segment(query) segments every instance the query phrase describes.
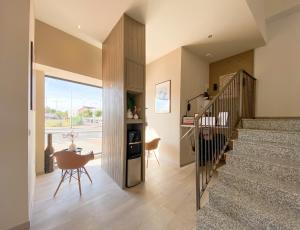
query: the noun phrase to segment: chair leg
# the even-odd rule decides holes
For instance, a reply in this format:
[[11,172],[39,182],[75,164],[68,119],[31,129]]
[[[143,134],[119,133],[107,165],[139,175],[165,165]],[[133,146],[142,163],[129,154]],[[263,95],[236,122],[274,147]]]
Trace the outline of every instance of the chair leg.
[[160,164],[156,154],[155,150],[153,151],[156,159],[158,163],[159,166]]
[[67,173],[67,170],[66,170],[62,177],[60,182],[55,192],[53,197],[55,197],[61,185],[64,180],[65,177]]
[[85,167],[83,167],[83,168],[89,179],[91,183],[93,183],[91,178]]
[[71,168],[70,172],[71,170],[70,174],[69,183],[70,183],[72,178],[73,170]]
[[81,170],[77,169],[78,179],[78,183],[80,196],[82,195],[81,188],[81,184],[80,175],[80,171]]

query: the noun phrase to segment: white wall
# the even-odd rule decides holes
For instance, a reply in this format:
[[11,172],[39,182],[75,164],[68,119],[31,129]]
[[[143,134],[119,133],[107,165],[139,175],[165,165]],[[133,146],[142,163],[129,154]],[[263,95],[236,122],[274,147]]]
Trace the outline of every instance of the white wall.
[[[181,63],[181,93],[180,100],[181,98],[180,120],[186,114],[187,104],[187,100],[200,94],[204,92],[208,89],[209,85],[209,64],[207,61],[203,60],[185,48],[182,48]],[[189,138],[186,138],[180,142],[180,165],[182,166],[195,161],[195,154],[192,149]],[[189,115],[192,116],[196,113],[198,113],[201,108],[199,105],[200,100],[196,100],[191,103],[191,110]],[[187,128],[181,128],[181,137],[187,130]]]
[[[146,141],[158,135],[161,139],[159,149],[159,157],[173,163],[179,165],[179,157],[180,115],[180,97],[181,51],[181,47],[163,57],[151,63],[146,66],[146,117],[148,125],[146,130]],[[171,79],[171,113],[161,114],[155,113],[155,84],[166,81]],[[150,136],[152,137],[149,137],[149,131],[151,131]]]
[[300,68],[299,61],[300,47],[299,43],[300,39],[300,12],[298,12],[268,23],[268,34],[269,40],[267,45],[261,48],[255,49],[255,77],[258,79],[257,84],[256,116],[281,117],[295,116],[300,117]]
[[1,145],[0,177],[1,185],[0,208],[0,229],[7,229],[17,225],[25,224],[28,228],[29,212],[28,200],[29,196],[28,179],[28,89],[29,67],[29,30],[30,8],[30,0],[0,0],[0,27],[1,31],[0,42],[0,75],[2,79],[0,86],[0,103],[1,107],[0,120],[0,141]]

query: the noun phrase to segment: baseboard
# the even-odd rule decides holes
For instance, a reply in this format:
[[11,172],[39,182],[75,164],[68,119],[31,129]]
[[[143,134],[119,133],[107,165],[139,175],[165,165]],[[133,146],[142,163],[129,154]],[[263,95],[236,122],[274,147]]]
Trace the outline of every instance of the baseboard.
[[21,224],[20,224],[8,229],[9,230],[29,230],[30,228],[30,221],[26,221],[28,222],[25,222]]

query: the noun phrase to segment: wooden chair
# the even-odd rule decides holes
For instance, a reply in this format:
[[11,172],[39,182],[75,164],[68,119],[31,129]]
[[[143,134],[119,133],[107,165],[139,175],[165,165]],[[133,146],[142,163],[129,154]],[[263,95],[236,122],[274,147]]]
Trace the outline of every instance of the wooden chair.
[[159,141],[162,139],[158,138],[156,138],[151,141],[147,143],[145,143],[145,150],[149,151],[147,153],[147,169],[148,167],[148,161],[150,153],[151,150],[154,154],[158,164],[159,166],[160,164],[155,151],[158,147]]
[[67,151],[63,151],[55,152],[52,156],[56,158],[57,164],[59,169],[62,169],[64,173],[63,174],[60,182],[54,194],[54,198],[55,197],[62,183],[65,179],[68,172],[69,170],[70,172],[70,181],[72,176],[73,170],[77,170],[77,177],[79,189],[80,197],[81,195],[81,182],[80,177],[82,168],[87,175],[92,184],[92,180],[85,167],[84,167],[89,161],[94,159],[94,155],[95,154],[91,153],[87,155],[82,155],[76,154],[76,152]]

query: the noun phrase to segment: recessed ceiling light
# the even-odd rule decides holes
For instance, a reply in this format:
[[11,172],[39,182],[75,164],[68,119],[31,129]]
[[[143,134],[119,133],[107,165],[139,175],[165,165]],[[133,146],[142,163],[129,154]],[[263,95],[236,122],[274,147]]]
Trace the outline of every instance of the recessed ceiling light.
[[212,38],[213,36],[213,34],[209,34],[208,37],[208,38]]
[[77,28],[80,29],[81,29],[81,25],[78,25]]

